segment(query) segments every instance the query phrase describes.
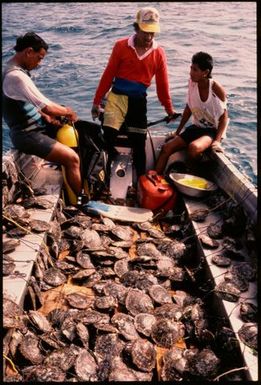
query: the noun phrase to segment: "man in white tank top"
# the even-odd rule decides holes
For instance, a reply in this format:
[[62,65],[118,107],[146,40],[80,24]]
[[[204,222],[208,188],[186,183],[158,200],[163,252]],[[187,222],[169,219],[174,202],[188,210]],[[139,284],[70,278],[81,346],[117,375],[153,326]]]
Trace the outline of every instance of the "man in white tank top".
[[[228,124],[227,99],[224,88],[218,83],[211,79],[211,73],[213,66],[213,58],[207,53],[203,52],[199,52],[192,56],[192,63],[190,69],[190,77],[188,89],[187,103],[177,130],[168,137],[167,142],[162,147],[155,169],[159,175],[163,173],[169,157],[173,153],[187,148],[189,161],[193,162],[199,158],[204,150],[211,146],[217,150],[221,150],[220,145],[221,139],[225,136],[225,132]],[[183,129],[190,117],[192,117],[192,125]]]

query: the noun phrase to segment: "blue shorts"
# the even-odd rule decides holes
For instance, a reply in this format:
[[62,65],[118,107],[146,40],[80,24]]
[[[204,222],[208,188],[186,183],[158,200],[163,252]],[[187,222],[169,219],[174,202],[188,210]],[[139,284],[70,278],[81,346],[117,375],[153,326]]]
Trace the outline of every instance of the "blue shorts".
[[217,132],[216,128],[210,127],[199,127],[195,125],[190,125],[180,134],[179,135],[186,143],[187,144],[188,144],[199,138],[203,136],[208,136],[215,140]]

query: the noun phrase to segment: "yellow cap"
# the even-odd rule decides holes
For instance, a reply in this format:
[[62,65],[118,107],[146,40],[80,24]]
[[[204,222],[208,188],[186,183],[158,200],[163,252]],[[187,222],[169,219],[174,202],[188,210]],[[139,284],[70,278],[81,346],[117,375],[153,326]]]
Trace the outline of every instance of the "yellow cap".
[[144,7],[146,8],[141,8],[138,12],[136,17],[136,21],[138,24],[140,29],[145,32],[152,32],[150,33],[160,32],[159,18],[159,14],[157,10],[155,8],[151,7]]
[[78,145],[78,134],[76,130],[70,125],[69,124],[65,124],[58,130],[56,138],[59,142],[70,147],[77,147]]

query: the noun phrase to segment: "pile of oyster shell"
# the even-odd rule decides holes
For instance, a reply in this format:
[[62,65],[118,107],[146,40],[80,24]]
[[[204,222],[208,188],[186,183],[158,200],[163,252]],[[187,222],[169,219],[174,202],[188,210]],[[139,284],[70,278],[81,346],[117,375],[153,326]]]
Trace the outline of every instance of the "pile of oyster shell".
[[[28,210],[32,207],[48,207],[48,202],[33,197],[23,200],[23,205],[7,205],[4,210],[5,216],[15,218],[16,222],[30,227],[31,231],[47,231],[46,246],[39,253],[28,289],[32,308],[23,311],[9,298],[4,298],[4,328],[11,333],[7,348],[9,361],[6,361],[5,381],[73,381],[152,381],[213,380],[224,367],[223,355],[237,349],[237,338],[225,322],[214,331],[209,323],[206,304],[192,289],[198,285],[190,264],[191,247],[183,239],[189,239],[189,226],[183,215],[177,224],[160,223],[162,225],[147,222],[139,224],[118,223],[104,217],[94,217],[84,214],[75,207],[64,207],[62,201],[58,203],[55,218],[48,224],[30,221]],[[242,319],[247,322],[239,333],[239,337],[249,346],[257,350],[256,308],[245,302],[241,304]],[[11,238],[4,245],[4,267],[6,276],[11,273],[13,264],[7,253],[15,248],[15,238],[25,235],[6,220],[5,229]],[[208,231],[212,241],[219,236],[219,229],[213,227]],[[231,294],[227,287],[216,288],[217,293],[226,293],[226,300]],[[243,274],[251,274],[250,268],[246,266]],[[201,237],[201,243],[210,241]]]

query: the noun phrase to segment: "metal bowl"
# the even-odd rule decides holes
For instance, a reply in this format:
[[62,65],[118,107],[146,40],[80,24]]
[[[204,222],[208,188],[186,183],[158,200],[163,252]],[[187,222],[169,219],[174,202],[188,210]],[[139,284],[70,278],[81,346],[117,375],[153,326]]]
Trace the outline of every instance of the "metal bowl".
[[[207,180],[204,178],[193,175],[180,173],[171,173],[170,172],[169,177],[174,184],[180,192],[186,195],[193,197],[203,197],[214,191],[218,188],[216,184],[212,182]],[[178,181],[182,179],[187,179],[191,180],[192,179],[199,180],[207,184],[206,188],[194,187],[183,184]]]

